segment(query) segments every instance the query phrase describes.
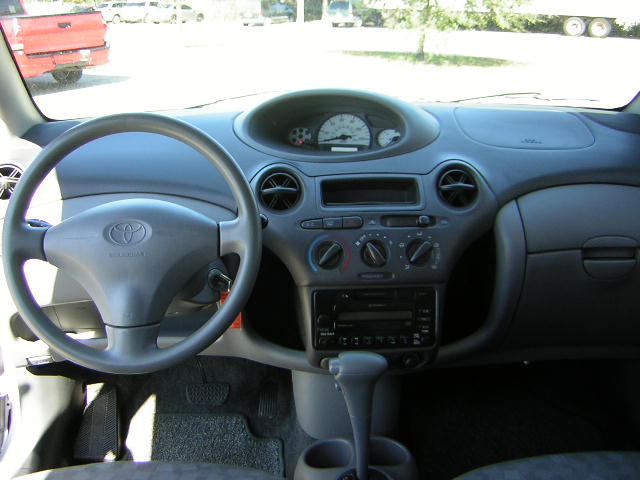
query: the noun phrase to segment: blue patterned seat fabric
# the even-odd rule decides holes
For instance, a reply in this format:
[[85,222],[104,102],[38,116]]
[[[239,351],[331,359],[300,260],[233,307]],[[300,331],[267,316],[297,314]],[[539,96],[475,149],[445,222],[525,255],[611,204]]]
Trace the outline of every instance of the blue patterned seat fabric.
[[535,457],[505,462],[484,467],[474,470],[459,477],[455,480],[635,480],[640,479],[640,452],[586,452],[584,453],[576,453]]
[[235,467],[226,465],[152,462],[112,462],[110,463],[100,463],[43,471],[19,477],[14,480],[279,480],[279,478],[262,471]]

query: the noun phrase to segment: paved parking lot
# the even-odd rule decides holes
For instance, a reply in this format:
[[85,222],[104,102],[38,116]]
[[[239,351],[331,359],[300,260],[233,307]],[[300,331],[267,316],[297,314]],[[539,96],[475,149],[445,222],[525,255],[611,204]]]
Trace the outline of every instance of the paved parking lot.
[[[55,118],[88,116],[120,111],[155,110],[202,104],[219,99],[260,92],[322,87],[342,87],[372,90],[409,99],[448,100],[504,92],[539,92],[557,99],[569,98],[566,103],[611,107],[627,103],[637,90],[638,67],[636,59],[640,57],[640,40],[624,38],[572,38],[559,35],[492,32],[462,32],[436,33],[428,39],[426,50],[441,56],[436,64],[418,64],[389,58],[389,52],[414,52],[416,47],[415,32],[382,28],[332,28],[320,23],[272,25],[268,27],[244,27],[238,24],[202,22],[181,25],[129,24],[109,25],[108,35],[111,46],[110,64],[88,70],[77,85],[62,87],[47,75],[28,81],[44,113]],[[588,99],[606,99],[605,103],[588,102]]]

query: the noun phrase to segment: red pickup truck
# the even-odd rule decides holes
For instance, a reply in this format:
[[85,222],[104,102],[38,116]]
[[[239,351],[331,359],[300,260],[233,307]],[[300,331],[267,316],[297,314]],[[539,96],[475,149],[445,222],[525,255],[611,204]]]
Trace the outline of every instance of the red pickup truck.
[[27,16],[22,0],[0,0],[0,24],[8,41],[22,75],[26,78],[37,76],[50,72],[57,81],[63,83],[75,83],[80,79],[84,68],[108,63],[109,46],[105,39],[107,25],[100,12],[94,12],[53,15]]

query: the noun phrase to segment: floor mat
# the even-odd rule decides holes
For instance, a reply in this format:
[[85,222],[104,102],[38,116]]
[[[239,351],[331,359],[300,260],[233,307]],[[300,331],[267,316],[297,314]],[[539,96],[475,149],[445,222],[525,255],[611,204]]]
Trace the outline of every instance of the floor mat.
[[637,443],[619,405],[615,403],[616,396],[606,380],[612,376],[613,370],[604,368],[600,371],[597,363],[577,362],[566,362],[524,366],[503,366],[434,371],[404,383],[404,389],[401,440],[408,446],[416,458],[422,479],[447,480],[477,467],[514,459],[549,454],[598,450],[619,450],[636,449]]
[[[232,465],[262,470],[277,476],[284,476],[283,450],[281,441],[277,439],[254,437],[250,431],[246,420],[242,415],[224,414],[158,414],[155,419],[153,438],[152,459],[158,461],[201,462]],[[175,441],[181,438],[185,441]]]

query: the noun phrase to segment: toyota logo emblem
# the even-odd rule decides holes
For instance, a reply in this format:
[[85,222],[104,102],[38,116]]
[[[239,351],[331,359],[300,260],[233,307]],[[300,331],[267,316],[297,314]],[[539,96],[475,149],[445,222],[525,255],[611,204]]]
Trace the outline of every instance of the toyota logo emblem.
[[145,239],[147,233],[143,224],[133,221],[128,222],[123,222],[112,225],[108,231],[108,239],[113,243],[122,246],[131,246],[139,243]]

